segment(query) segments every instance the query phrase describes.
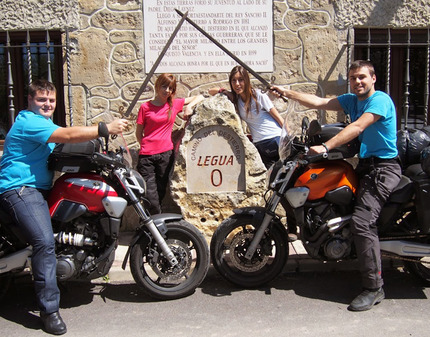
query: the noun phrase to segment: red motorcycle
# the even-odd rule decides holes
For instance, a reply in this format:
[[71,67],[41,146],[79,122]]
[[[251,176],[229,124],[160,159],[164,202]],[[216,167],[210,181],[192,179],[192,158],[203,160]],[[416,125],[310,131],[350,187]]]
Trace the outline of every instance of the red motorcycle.
[[[107,275],[113,263],[124,213],[128,206],[132,206],[140,219],[123,262],[123,270],[129,260],[131,272],[135,281],[150,296],[159,299],[174,299],[189,295],[197,288],[207,274],[209,263],[209,252],[207,243],[203,235],[192,225],[184,220],[181,215],[169,213],[150,216],[145,207],[145,182],[139,173],[130,167],[131,160],[125,143],[113,152],[109,147],[109,134],[96,140],[77,144],[58,144],[49,159],[49,168],[63,173],[55,182],[50,192],[48,200],[56,244],[57,266],[57,277],[60,282],[85,279],[90,280]],[[28,245],[14,226],[10,226],[12,219],[5,213],[1,211],[0,230],[0,289],[4,294],[13,276],[31,267],[30,263],[32,248]]]

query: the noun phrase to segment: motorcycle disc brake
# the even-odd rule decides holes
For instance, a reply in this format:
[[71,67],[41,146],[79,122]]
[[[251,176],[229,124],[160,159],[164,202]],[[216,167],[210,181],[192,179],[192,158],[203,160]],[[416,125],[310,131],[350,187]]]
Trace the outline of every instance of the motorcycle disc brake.
[[189,248],[184,242],[174,239],[169,239],[171,240],[166,240],[166,242],[179,262],[176,266],[172,267],[167,259],[161,254],[158,255],[157,261],[153,261],[150,263],[153,271],[162,279],[167,282],[171,281],[175,281],[181,278],[189,272],[191,266],[192,260],[191,252]]
[[248,247],[254,236],[254,234],[250,233],[237,233],[231,242],[229,249],[230,249],[230,256],[232,264],[238,269],[244,272],[254,272],[260,270],[268,262],[269,256],[261,253],[261,249],[259,246],[250,261],[245,256]]

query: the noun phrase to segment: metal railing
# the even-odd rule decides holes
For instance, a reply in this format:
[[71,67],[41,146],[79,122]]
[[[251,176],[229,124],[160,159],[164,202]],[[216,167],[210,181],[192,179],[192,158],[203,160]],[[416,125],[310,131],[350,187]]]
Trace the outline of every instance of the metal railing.
[[[430,38],[430,28],[424,29],[395,29],[355,28],[353,33],[351,28],[348,33],[347,50],[348,67],[351,62],[351,57],[367,59],[375,65],[375,69],[384,69],[382,88],[387,94],[392,96],[393,100],[399,105],[401,115],[399,119],[401,123],[400,128],[409,127],[420,128],[429,124],[429,92]],[[415,101],[411,102],[412,93]],[[410,111],[413,106],[415,111]],[[396,80],[400,83],[392,83]],[[395,87],[398,90],[390,90]],[[377,82],[380,80],[377,75]],[[354,42],[352,37],[354,34]]]
[[[62,38],[54,44],[51,38],[52,33],[49,30],[36,32],[32,31],[19,32],[15,31],[0,31],[6,37],[5,42],[0,40],[0,52],[3,48],[3,54],[6,59],[5,66],[7,80],[7,89],[8,111],[10,125],[14,120],[16,112],[15,99],[17,91],[32,82],[39,74],[35,74],[33,70],[35,68],[44,70],[44,77],[51,82],[56,82],[53,79],[53,72],[59,74],[57,78],[62,78],[64,72],[62,58],[64,54],[66,58],[67,73],[68,101],[69,123],[73,126],[73,103],[71,73],[71,63],[70,59],[71,47],[68,28],[59,34],[65,34],[65,44],[61,43]],[[60,58],[55,63],[54,52],[59,51]],[[20,37],[14,40],[11,35]],[[35,34],[37,32],[37,38],[32,38]],[[25,34],[25,41],[23,41],[23,34]],[[0,67],[4,66],[0,62]],[[57,36],[59,32],[56,30]],[[15,57],[19,54],[19,58]],[[20,69],[18,72],[16,68]]]

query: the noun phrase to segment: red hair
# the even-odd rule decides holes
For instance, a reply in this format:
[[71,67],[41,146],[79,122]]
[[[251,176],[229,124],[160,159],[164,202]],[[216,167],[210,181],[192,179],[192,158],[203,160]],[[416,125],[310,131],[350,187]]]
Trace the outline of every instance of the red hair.
[[166,87],[171,89],[171,95],[168,97],[167,102],[170,108],[169,109],[168,114],[168,118],[170,121],[171,114],[171,110],[173,103],[174,96],[176,92],[176,80],[175,76],[169,73],[162,73],[157,79],[154,86],[156,94],[162,87]]

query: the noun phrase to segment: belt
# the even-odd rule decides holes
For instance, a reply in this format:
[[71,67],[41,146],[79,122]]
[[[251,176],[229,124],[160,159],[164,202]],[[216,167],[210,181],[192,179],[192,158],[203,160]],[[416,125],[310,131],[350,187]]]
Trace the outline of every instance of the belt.
[[400,163],[400,160],[398,156],[391,158],[388,159],[376,157],[372,156],[373,157],[363,158],[359,158],[359,162],[363,164],[371,165],[375,164],[386,163]]

